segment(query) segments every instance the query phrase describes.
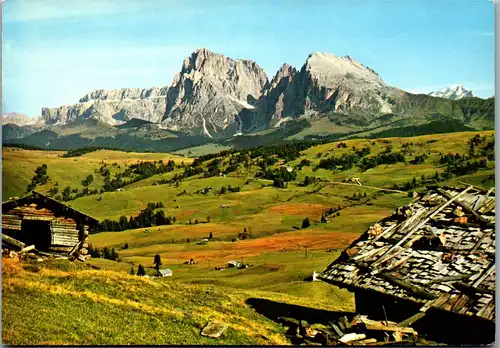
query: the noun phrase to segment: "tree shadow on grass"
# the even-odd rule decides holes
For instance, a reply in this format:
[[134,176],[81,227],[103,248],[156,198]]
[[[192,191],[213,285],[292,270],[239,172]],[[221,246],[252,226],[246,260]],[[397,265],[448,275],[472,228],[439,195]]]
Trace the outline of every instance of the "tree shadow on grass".
[[276,322],[279,322],[278,317],[287,317],[306,321],[310,324],[314,323],[327,325],[331,321],[336,322],[340,317],[345,316],[350,320],[354,317],[355,313],[354,312],[330,311],[284,303],[258,298],[248,298],[245,303],[252,307],[255,311]]

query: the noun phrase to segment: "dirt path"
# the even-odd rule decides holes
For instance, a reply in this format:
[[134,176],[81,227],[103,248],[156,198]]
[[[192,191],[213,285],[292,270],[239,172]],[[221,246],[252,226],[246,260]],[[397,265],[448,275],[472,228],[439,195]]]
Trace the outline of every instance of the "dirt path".
[[330,181],[326,181],[327,183],[345,185],[355,186],[357,187],[370,188],[376,190],[383,191],[387,191],[391,192],[400,193],[407,195],[409,193],[407,192],[398,190],[382,188],[378,187],[364,185],[360,185],[353,183],[338,182]]

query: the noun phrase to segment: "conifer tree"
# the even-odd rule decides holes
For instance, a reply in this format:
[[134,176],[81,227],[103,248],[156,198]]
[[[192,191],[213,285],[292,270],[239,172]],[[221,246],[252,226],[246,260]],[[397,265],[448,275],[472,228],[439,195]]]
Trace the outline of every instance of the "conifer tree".
[[154,258],[154,262],[153,263],[157,271],[159,271],[161,264],[162,266],[161,258],[159,254],[156,254]]
[[144,268],[141,263],[138,267],[137,275],[139,276],[143,276],[147,274],[146,273]]

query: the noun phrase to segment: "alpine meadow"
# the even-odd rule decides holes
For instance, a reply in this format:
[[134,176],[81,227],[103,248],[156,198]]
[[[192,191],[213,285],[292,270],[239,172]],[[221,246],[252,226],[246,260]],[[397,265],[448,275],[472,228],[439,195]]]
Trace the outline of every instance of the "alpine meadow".
[[413,0],[403,6],[395,0],[376,5],[366,1],[263,2],[135,1],[48,1],[14,0],[2,3],[3,21],[2,212],[2,343],[9,345],[215,345],[414,346],[490,344],[495,341],[495,123],[493,19],[494,4],[488,0],[436,2]]

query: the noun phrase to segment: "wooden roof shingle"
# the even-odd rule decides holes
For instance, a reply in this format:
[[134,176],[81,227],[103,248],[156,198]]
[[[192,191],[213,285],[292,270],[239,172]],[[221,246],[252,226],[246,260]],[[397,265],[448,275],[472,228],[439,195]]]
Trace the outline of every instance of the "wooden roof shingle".
[[483,190],[470,186],[465,189],[451,188],[434,188],[407,205],[398,209],[394,214],[373,226],[341,253],[340,257],[331,264],[318,277],[324,281],[352,289],[368,289],[459,314],[481,317],[488,320],[495,320],[495,197],[494,190]]

